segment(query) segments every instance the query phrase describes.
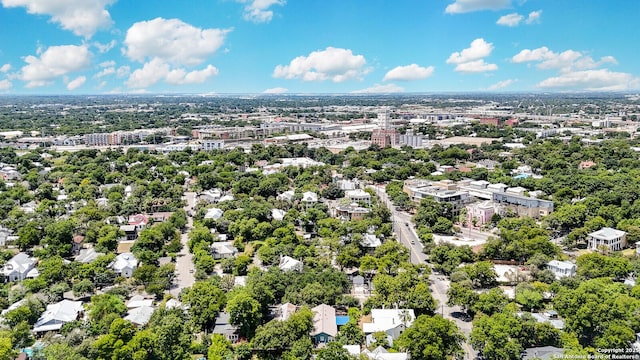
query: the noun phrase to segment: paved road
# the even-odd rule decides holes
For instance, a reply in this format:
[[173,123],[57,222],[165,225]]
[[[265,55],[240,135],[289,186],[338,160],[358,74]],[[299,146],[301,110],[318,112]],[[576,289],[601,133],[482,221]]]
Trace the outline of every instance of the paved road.
[[192,192],[185,192],[184,197],[186,201],[186,204],[184,208],[187,213],[187,226],[183,234],[181,234],[181,242],[183,246],[182,250],[178,254],[176,265],[176,272],[175,285],[171,288],[170,293],[177,297],[184,288],[192,286],[195,281],[194,274],[195,270],[193,262],[193,255],[189,253],[187,245],[188,239],[188,234],[193,225],[193,218],[189,215],[195,209],[196,193]]
[[[394,231],[398,237],[399,242],[409,249],[410,253],[410,261],[414,264],[422,264],[427,263],[427,257],[422,251],[423,247],[418,237],[412,222],[410,214],[396,210],[395,206],[392,205],[387,195],[383,186],[371,186],[382,201],[391,210]],[[469,343],[468,337],[472,329],[472,325],[471,321],[465,321],[459,317],[461,310],[456,306],[451,308],[447,304],[448,298],[446,294],[449,287],[449,281],[445,276],[432,273],[429,278],[432,294],[439,304],[438,311],[443,317],[454,321],[466,338],[462,345],[465,352],[465,359],[474,359],[477,355]]]

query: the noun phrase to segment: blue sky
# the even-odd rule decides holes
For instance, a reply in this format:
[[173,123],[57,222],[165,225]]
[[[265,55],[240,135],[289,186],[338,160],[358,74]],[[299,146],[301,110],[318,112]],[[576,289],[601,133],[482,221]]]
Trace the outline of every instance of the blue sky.
[[640,1],[630,0],[227,0],[0,0],[0,94],[206,93],[386,93],[491,92],[635,91],[640,89],[640,29],[637,25]]

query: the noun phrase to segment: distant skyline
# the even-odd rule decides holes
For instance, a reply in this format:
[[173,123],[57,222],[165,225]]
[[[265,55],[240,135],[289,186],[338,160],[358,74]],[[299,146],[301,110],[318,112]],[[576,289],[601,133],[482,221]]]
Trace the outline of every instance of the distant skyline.
[[635,91],[640,89],[640,30],[637,25],[640,1],[630,0],[563,0],[236,0],[0,0],[0,94],[239,93],[291,94],[306,93],[355,93],[520,92],[608,91]]

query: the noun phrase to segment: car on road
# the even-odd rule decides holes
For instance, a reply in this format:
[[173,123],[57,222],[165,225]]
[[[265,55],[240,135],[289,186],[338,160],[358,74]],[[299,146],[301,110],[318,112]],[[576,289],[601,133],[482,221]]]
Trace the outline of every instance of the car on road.
[[405,222],[405,226],[407,226],[408,228],[409,224],[408,222],[407,222]]
[[415,240],[412,240],[410,241],[412,245],[415,245]]
[[190,269],[189,272],[190,273],[194,273],[194,269]]

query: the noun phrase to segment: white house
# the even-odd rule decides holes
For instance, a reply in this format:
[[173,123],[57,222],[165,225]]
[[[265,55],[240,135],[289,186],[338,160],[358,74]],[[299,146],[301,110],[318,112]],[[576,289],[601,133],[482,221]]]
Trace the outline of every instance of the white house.
[[280,258],[279,268],[284,272],[292,271],[296,271],[301,272],[303,268],[303,263],[300,261],[288,256],[284,256]]
[[618,251],[623,249],[627,245],[626,238],[627,233],[623,231],[607,227],[605,227],[597,231],[588,234],[588,249],[596,251],[604,250],[611,251]]
[[235,257],[238,251],[231,241],[224,241],[222,242],[216,242],[212,243],[210,247],[212,256],[215,259],[219,259],[230,258]]
[[318,201],[318,195],[314,192],[313,192],[307,191],[309,192],[304,192],[302,196],[302,202],[306,204],[306,209],[308,209],[314,206]]
[[87,249],[82,249],[80,250],[78,255],[75,257],[75,261],[82,263],[90,263],[94,261],[100,256],[104,255],[104,253],[102,253],[96,252],[94,248],[89,248]]
[[132,323],[137,326],[142,326],[146,325],[149,321],[155,309],[149,306],[140,306],[142,307],[132,308],[124,318]]
[[293,190],[288,190],[280,194],[275,198],[278,200],[292,202],[295,194]]
[[134,271],[138,265],[138,261],[134,255],[130,252],[126,252],[118,255],[115,259],[110,265],[116,274],[128,278],[132,277]]
[[547,264],[547,268],[555,274],[556,279],[560,279],[564,277],[571,277],[576,275],[576,265],[568,261],[564,261],[552,260]]
[[77,320],[82,317],[84,310],[82,302],[78,301],[63,300],[57,303],[48,305],[47,306],[46,310],[37,321],[34,327],[33,331],[37,333],[39,332],[58,331],[66,323]]
[[371,201],[371,195],[367,192],[361,189],[354,189],[356,190],[351,190],[345,191],[345,197],[348,198],[350,203],[363,203],[367,205],[370,205]]
[[18,253],[5,264],[2,269],[2,273],[5,277],[5,281],[14,281],[23,280],[29,277],[33,277],[37,276],[37,271],[35,268],[35,259],[30,257],[25,253]]
[[223,216],[224,212],[224,211],[218,208],[209,208],[204,216],[204,219],[218,220],[219,219]]
[[283,210],[274,208],[274,209],[271,210],[271,213],[272,219],[279,221],[282,221],[284,218],[286,214],[287,213]]
[[398,338],[404,331],[407,328],[412,324],[415,319],[415,315],[413,309],[372,309],[371,311],[372,323],[363,323],[363,331],[366,336],[366,342],[368,346],[375,342],[373,334],[377,332],[385,332],[387,335],[387,342],[392,346],[394,340]]

